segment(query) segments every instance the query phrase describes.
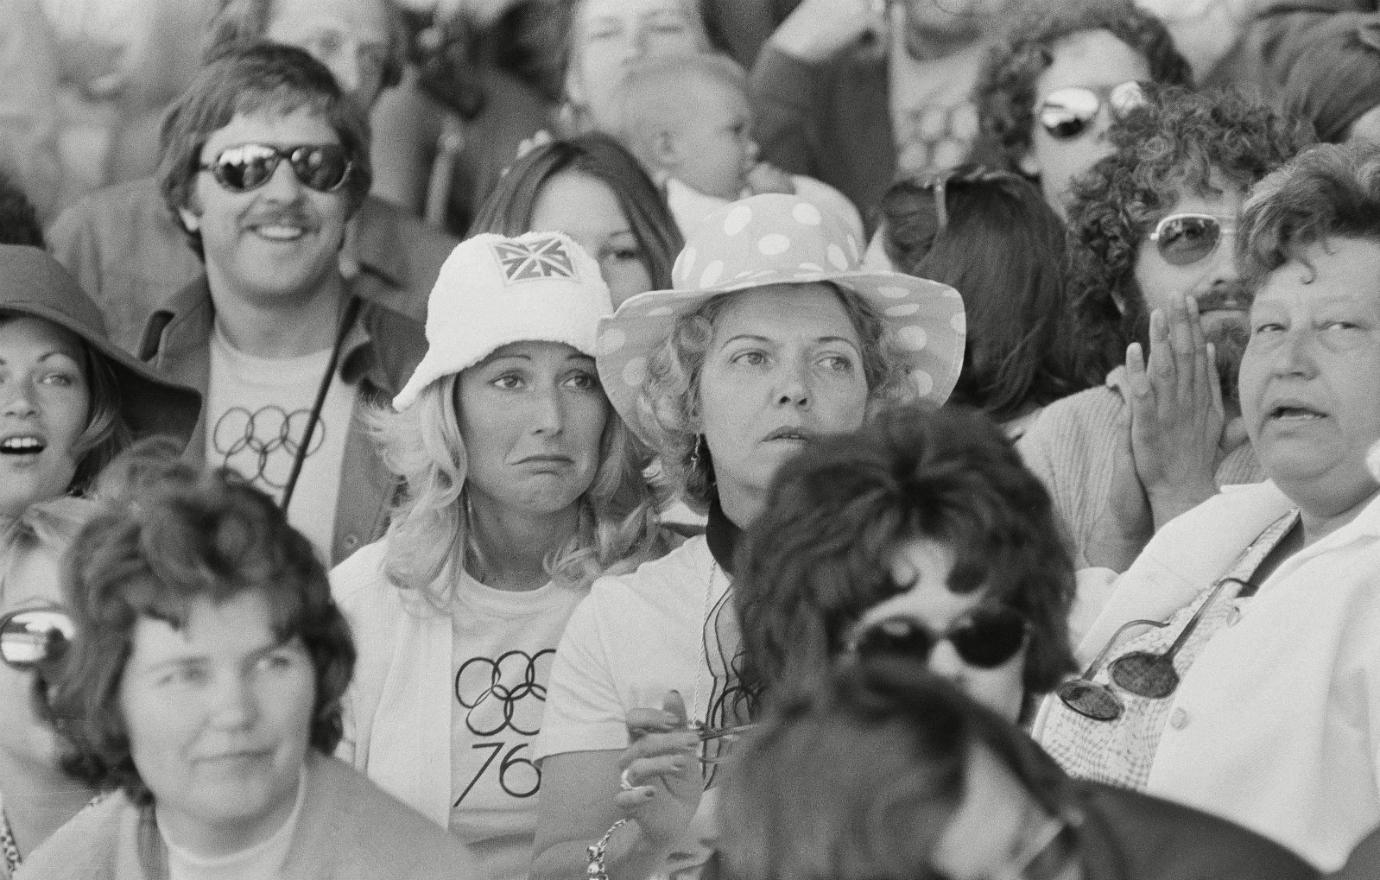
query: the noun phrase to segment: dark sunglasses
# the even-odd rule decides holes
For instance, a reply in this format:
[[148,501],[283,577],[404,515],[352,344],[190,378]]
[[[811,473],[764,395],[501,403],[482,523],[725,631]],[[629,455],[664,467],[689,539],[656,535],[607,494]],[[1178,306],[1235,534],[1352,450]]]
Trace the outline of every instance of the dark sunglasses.
[[46,661],[54,659],[65,649],[75,633],[75,625],[67,613],[53,609],[29,609],[9,613],[0,618],[0,660],[15,669],[30,670]]
[[1179,213],[1166,216],[1158,222],[1148,239],[1156,245],[1159,253],[1166,262],[1178,266],[1190,265],[1211,255],[1218,247],[1223,235],[1235,234],[1236,228],[1233,221],[1224,221],[1211,215],[1199,213]]
[[306,187],[321,192],[331,192],[342,186],[349,177],[353,167],[343,146],[338,144],[311,144],[283,147],[259,143],[247,143],[226,148],[210,163],[198,165],[198,171],[209,171],[223,188],[231,192],[242,193],[261,187],[273,177],[281,159],[287,159],[298,181]]
[[1016,655],[1026,643],[1030,626],[1028,620],[1018,611],[1005,607],[976,608],[961,616],[942,632],[936,633],[924,624],[910,617],[899,616],[882,619],[862,627],[848,641],[847,650],[863,659],[884,656],[901,656],[925,662],[940,641],[948,641],[966,665],[987,669],[999,667]]
[[1098,89],[1081,86],[1073,86],[1057,89],[1044,98],[1037,111],[1039,122],[1048,134],[1056,140],[1070,140],[1081,136],[1096,118],[1105,99],[1115,119],[1124,118],[1130,111],[1146,103],[1146,96],[1139,81],[1127,81],[1110,87]]

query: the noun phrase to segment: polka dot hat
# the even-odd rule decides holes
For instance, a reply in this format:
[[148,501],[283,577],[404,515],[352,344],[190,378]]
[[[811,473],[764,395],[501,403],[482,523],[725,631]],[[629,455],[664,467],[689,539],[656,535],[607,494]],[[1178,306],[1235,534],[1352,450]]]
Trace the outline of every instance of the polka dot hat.
[[922,400],[942,405],[954,387],[962,364],[966,326],[965,308],[958,292],[946,285],[900,273],[863,269],[860,243],[838,219],[795,195],[761,194],[729,204],[710,215],[692,229],[672,271],[673,289],[636,295],[623,302],[614,314],[600,320],[596,345],[598,371],[608,397],[633,430],[646,439],[650,434],[641,426],[637,401],[647,373],[648,358],[666,341],[678,316],[690,313],[715,295],[773,285],[828,281],[856,292],[886,320]]

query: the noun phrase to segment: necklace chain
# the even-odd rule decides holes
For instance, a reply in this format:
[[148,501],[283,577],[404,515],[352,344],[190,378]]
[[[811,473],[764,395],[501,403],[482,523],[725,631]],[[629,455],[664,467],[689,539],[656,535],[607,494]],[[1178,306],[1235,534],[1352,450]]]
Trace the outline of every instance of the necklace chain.
[[710,616],[714,603],[714,587],[716,575],[719,568],[717,560],[711,556],[711,564],[708,581],[705,589],[702,613],[700,617],[701,627],[699,637],[699,663],[697,668],[695,685],[691,705],[687,707],[687,719],[692,727],[706,723],[709,715],[709,706],[704,707],[704,720],[696,720],[695,713],[699,712],[705,688],[712,694],[712,671],[709,664],[707,630],[710,624]]

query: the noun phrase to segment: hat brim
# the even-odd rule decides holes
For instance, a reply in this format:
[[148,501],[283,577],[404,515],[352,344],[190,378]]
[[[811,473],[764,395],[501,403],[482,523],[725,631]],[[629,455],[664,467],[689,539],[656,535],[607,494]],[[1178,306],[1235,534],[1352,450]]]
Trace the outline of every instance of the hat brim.
[[966,315],[960,293],[948,285],[899,273],[860,270],[848,271],[794,272],[784,278],[773,270],[766,270],[755,277],[740,278],[715,286],[692,290],[664,290],[638,294],[623,302],[613,315],[600,320],[596,361],[602,385],[614,408],[636,434],[646,442],[656,435],[643,422],[637,403],[647,376],[648,359],[668,338],[677,320],[716,296],[782,284],[832,283],[852,290],[873,307],[892,331],[898,352],[920,399],[936,406],[945,402],[955,386],[962,367],[966,332]]
[[69,313],[35,302],[0,304],[0,312],[31,315],[48,321],[78,336],[92,349],[105,358],[112,368],[120,392],[122,416],[135,439],[157,435],[172,436],[184,444],[190,440],[200,417],[203,397],[197,390],[162,378],[149,366],[102,337],[94,336],[87,327],[74,320]]

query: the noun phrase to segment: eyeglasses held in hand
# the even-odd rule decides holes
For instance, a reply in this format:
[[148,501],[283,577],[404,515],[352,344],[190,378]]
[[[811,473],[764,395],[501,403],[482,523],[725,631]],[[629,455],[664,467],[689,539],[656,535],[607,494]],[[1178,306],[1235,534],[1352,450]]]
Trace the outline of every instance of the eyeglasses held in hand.
[[1037,116],[1041,125],[1052,138],[1063,141],[1078,138],[1090,128],[1105,100],[1115,120],[1124,118],[1130,111],[1146,103],[1146,96],[1139,82],[1132,80],[1102,89],[1079,86],[1072,86],[1054,90],[1038,106]]
[[1236,234],[1235,221],[1224,221],[1211,215],[1199,213],[1177,213],[1166,216],[1158,222],[1148,239],[1156,245],[1160,256],[1168,263],[1178,266],[1190,265],[1209,256],[1217,249],[1223,235]]
[[1026,643],[1030,624],[1022,613],[1007,607],[978,607],[961,616],[942,632],[936,633],[924,624],[910,617],[899,616],[882,619],[862,627],[849,640],[845,649],[863,659],[884,656],[900,656],[926,663],[935,647],[940,641],[948,641],[965,664],[979,668],[989,669],[998,667],[1012,659]]
[[[693,721],[688,726],[694,731],[705,748],[701,748],[700,763],[707,766],[715,765],[726,760],[731,746],[755,727],[754,723],[748,723],[716,728],[706,727],[703,722]],[[713,744],[717,747],[709,748]]]
[[310,144],[282,147],[259,143],[246,143],[225,148],[213,162],[199,165],[198,170],[210,172],[219,184],[228,191],[236,193],[248,192],[265,185],[274,175],[281,159],[287,159],[298,181],[306,187],[321,192],[331,192],[343,185],[354,168],[341,144]]
[[0,659],[13,668],[27,671],[48,660],[55,659],[66,647],[75,633],[75,625],[67,613],[55,609],[28,609],[9,613],[0,618]]

